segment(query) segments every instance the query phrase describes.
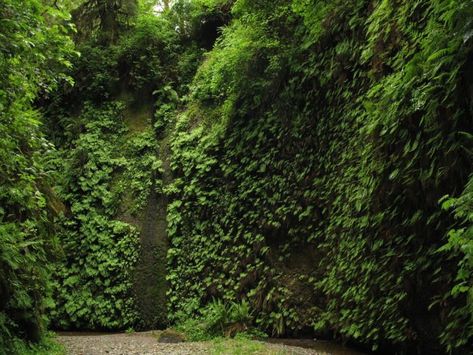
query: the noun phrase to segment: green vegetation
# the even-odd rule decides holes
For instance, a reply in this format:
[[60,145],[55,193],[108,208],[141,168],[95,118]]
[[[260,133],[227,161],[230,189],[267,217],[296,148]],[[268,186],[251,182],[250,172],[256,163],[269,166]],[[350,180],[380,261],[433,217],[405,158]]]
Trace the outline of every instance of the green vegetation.
[[354,0],[350,2],[337,0],[182,0],[161,2],[149,0],[0,0],[0,354],[55,352],[46,333],[47,325],[59,329],[120,330],[174,327],[190,340],[213,340],[214,353],[258,353],[270,350],[250,337],[314,335],[393,353],[466,353],[472,350],[473,332],[473,124],[473,70],[473,5],[468,0]]
[[177,323],[176,330],[183,333],[188,341],[200,341],[209,340],[220,337],[224,337],[246,336],[249,338],[263,338],[267,335],[252,326],[254,318],[249,308],[249,304],[245,301],[238,303],[225,304],[220,300],[214,300],[201,310],[197,316],[189,318],[187,314],[182,312],[176,314]]
[[[472,278],[473,266],[473,224],[473,180],[471,176],[463,193],[457,198],[450,198],[445,200],[442,205],[447,210],[454,207],[454,215],[457,221],[454,228],[448,232],[448,242],[439,249],[439,252],[448,254],[454,256],[458,263],[458,267],[451,291],[438,301],[450,302],[461,302],[458,308],[452,310],[449,315],[451,321],[448,325],[444,336],[456,331],[460,333],[455,343],[449,346],[452,348],[463,344],[470,335],[473,324],[473,320],[471,316],[473,301],[473,282]],[[449,341],[448,337],[444,341]]]
[[260,328],[274,334],[296,333],[304,328],[378,347],[390,344],[396,350],[438,352],[438,346],[456,350],[471,339],[471,312],[464,309],[465,297],[453,280],[456,274],[455,253],[439,252],[453,219],[440,208],[439,200],[444,194],[459,195],[471,171],[471,113],[469,103],[467,61],[471,52],[471,26],[462,19],[473,9],[464,1],[377,2],[357,1],[348,3],[336,1],[253,2],[237,1],[232,10],[235,17],[197,72],[186,112],[179,116],[172,139],[175,194],[169,208],[169,270],[171,314],[192,308],[195,313],[213,296],[231,302],[247,296]]
[[213,355],[244,355],[248,354],[255,355],[261,354],[262,355],[283,355],[287,353],[283,351],[278,349],[273,349],[268,345],[264,343],[256,341],[243,337],[237,337],[233,339],[217,338],[212,341],[209,352]]
[[[166,250],[146,240],[155,228],[146,216],[153,209],[149,205],[151,197],[162,192],[162,161],[156,156],[159,149],[158,136],[165,125],[165,114],[153,116],[153,95],[159,95],[171,109],[173,101],[167,97],[165,90],[173,92],[170,84],[180,75],[177,69],[178,36],[167,19],[144,12],[129,18],[127,26],[118,26],[112,40],[101,28],[84,28],[78,21],[78,48],[82,55],[75,60],[71,75],[75,80],[75,85],[61,87],[46,104],[48,133],[60,149],[56,157],[56,169],[59,173],[56,189],[66,206],[67,212],[62,220],[62,229],[60,233],[64,256],[56,266],[54,298],[56,303],[49,313],[54,327],[61,329],[89,329],[118,330],[162,327],[167,323],[165,292],[165,278],[164,271]],[[79,7],[75,12],[84,12],[83,16],[97,16],[96,12]],[[156,285],[140,285],[148,280],[156,280]],[[144,297],[161,297],[149,303]]]
[[[137,321],[131,294],[131,279],[133,267],[137,260],[139,247],[136,230],[128,224],[114,219],[118,207],[119,195],[125,186],[112,187],[112,177],[121,169],[126,171],[135,166],[133,162],[120,155],[115,144],[125,129],[123,120],[117,120],[123,105],[112,103],[100,110],[86,106],[79,120],[83,122],[84,130],[64,154],[60,155],[60,161],[68,164],[59,171],[68,180],[60,181],[58,192],[70,209],[72,216],[64,219],[64,227],[59,236],[66,258],[57,266],[55,274],[55,308],[51,313],[55,326],[64,329],[72,328],[105,329],[122,329],[133,325]],[[131,188],[138,185],[133,179],[129,179]]]
[[48,333],[49,334],[45,334],[41,342],[37,344],[33,343],[26,343],[18,338],[12,339],[10,343],[8,348],[2,348],[3,353],[8,354],[35,355],[67,355],[65,350],[63,346],[57,343],[53,335]]
[[53,233],[54,225],[52,221],[56,212],[57,201],[51,188],[51,175],[47,168],[54,148],[44,137],[40,128],[41,116],[31,103],[41,95],[46,95],[68,77],[63,74],[73,52],[72,43],[67,35],[67,28],[60,24],[67,18],[65,14],[39,1],[0,0],[0,236],[0,354],[10,354],[29,348],[29,343],[42,341],[46,327],[43,310],[51,302],[49,277],[51,261],[58,247],[57,239]]

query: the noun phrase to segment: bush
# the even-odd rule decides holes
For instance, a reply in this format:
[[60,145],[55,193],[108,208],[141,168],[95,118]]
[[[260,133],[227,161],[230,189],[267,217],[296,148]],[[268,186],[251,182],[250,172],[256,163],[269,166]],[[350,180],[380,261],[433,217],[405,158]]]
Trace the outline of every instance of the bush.
[[64,73],[72,53],[72,43],[66,34],[66,28],[61,25],[67,18],[66,14],[37,0],[27,0],[19,2],[14,0],[0,0],[0,107],[0,354],[16,354],[35,346],[43,340],[47,323],[45,308],[50,302],[50,285],[51,263],[56,257],[59,250],[54,228],[54,218],[61,208],[51,188],[52,175],[49,169],[49,164],[55,148],[44,138],[40,128],[41,115],[33,106],[34,101],[51,92],[59,83],[70,79]]
[[251,313],[248,302],[244,301],[237,303],[233,302],[227,304],[220,300],[214,300],[200,311],[200,316],[193,318],[186,318],[181,313],[176,329],[186,334],[187,339],[191,341],[198,341],[207,340],[223,336],[228,337],[232,337],[243,334],[256,337],[264,337],[264,334],[253,328],[253,323],[254,319]]

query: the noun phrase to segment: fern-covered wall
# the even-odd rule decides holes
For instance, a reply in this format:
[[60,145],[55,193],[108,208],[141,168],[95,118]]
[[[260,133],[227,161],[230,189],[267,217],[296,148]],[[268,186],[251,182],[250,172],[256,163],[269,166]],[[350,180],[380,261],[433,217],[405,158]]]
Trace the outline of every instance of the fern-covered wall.
[[[241,321],[223,332],[229,334],[244,329],[276,336],[313,336],[346,341],[385,353],[466,353],[472,350],[472,151],[473,7],[468,0],[293,0],[177,0],[163,13],[155,14],[152,1],[57,1],[52,8],[37,0],[27,0],[24,7],[11,0],[0,0],[0,272],[0,354],[28,352],[45,335],[47,321],[56,329],[119,330],[161,328],[175,324],[195,324],[195,334],[203,331],[198,322],[220,310],[236,313]],[[113,3],[115,14],[102,11]],[[72,8],[72,23],[66,15]]]
[[103,38],[100,32],[85,39],[76,39],[80,56],[75,59],[70,75],[75,81],[74,85],[65,85],[44,102],[48,135],[58,148],[54,168],[59,173],[55,183],[55,189],[65,205],[65,212],[60,222],[59,237],[63,250],[54,275],[54,303],[49,312],[52,327],[56,329],[102,330],[153,329],[166,327],[168,323],[167,303],[166,258],[168,246],[166,213],[168,201],[163,186],[170,181],[168,159],[165,153],[169,148],[166,130],[179,101],[178,91],[186,91],[185,85],[197,66],[202,50],[183,43],[184,35],[176,32],[172,21],[167,17],[158,17],[143,10],[112,44]]
[[[177,318],[192,314],[215,297],[229,301],[248,299],[257,316],[259,326],[273,334],[298,334],[309,329],[378,348],[433,353],[466,347],[472,337],[466,276],[456,278],[458,249],[443,247],[454,218],[438,203],[444,195],[459,196],[472,172],[471,103],[468,68],[471,58],[471,5],[465,1],[355,1],[236,1],[232,8],[234,19],[213,50],[208,53],[194,80],[186,111],[178,116],[172,139],[172,167],[175,175],[168,215],[171,248],[168,254],[170,315]],[[462,292],[451,293],[457,282],[462,281]]]

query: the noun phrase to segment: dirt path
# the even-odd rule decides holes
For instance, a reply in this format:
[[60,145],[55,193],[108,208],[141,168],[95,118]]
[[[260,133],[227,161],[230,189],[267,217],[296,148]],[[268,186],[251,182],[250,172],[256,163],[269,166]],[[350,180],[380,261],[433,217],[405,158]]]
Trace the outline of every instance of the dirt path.
[[181,343],[159,343],[152,333],[144,332],[145,333],[117,334],[109,334],[65,333],[58,334],[57,340],[66,347],[66,355],[97,355],[101,354],[120,355],[165,355],[222,354],[236,354],[281,355],[285,354],[298,355],[320,355],[329,353],[278,344],[262,344],[254,342],[256,345],[255,350],[252,345],[246,352],[244,348],[233,348],[225,343],[216,347],[212,342],[205,342],[193,343],[189,342]]
[[59,334],[57,340],[66,347],[66,355],[94,355],[99,354],[122,355],[129,355],[174,354],[178,355],[197,354],[206,354],[206,350],[204,345],[200,343],[177,343],[173,344],[159,343],[152,335],[136,333],[130,334],[123,334],[90,335],[64,334]]

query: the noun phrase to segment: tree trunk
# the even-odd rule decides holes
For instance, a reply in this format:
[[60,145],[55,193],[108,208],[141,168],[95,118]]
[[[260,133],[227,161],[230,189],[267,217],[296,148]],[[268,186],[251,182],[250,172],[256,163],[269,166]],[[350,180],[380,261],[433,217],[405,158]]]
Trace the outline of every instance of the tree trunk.
[[170,6],[170,0],[163,0],[163,7],[165,11],[169,10]]

